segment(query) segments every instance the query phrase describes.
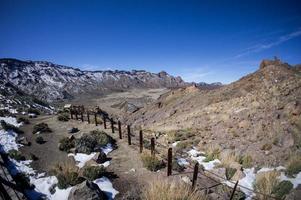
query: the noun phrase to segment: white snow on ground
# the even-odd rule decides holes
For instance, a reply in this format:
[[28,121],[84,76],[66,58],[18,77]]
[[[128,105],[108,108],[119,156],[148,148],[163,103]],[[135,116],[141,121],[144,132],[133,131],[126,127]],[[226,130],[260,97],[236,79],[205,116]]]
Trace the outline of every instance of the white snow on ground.
[[[87,154],[81,153],[71,154],[73,153],[68,154],[68,156],[73,156],[76,162],[78,162],[77,165],[80,168],[84,167],[85,163],[92,159],[96,154],[96,152],[92,152],[91,154]],[[110,143],[100,149],[106,154],[106,155],[112,151],[113,149],[112,143],[111,145]],[[107,167],[110,163],[111,162],[106,162],[102,164],[99,165],[104,165],[102,166]]]
[[186,159],[182,158],[178,158],[176,159],[178,164],[182,166],[189,165],[189,163]]
[[14,117],[0,117],[0,122],[1,120],[5,121],[5,122],[15,126],[18,127],[22,125],[22,123],[17,123],[17,119]]
[[194,157],[192,155],[191,159],[194,160],[195,160],[200,164],[204,166],[205,170],[212,170],[216,165],[221,163],[220,160],[216,159],[208,162],[204,162],[204,161],[206,158],[207,157],[203,156]]
[[17,134],[12,131],[8,131],[0,130],[0,152],[6,152],[6,153],[13,149],[18,150],[18,147],[23,146],[21,145],[16,143],[16,140]]
[[177,142],[172,143],[172,147],[176,147],[177,145],[180,141],[175,141]]
[[76,166],[78,166],[80,168],[84,167],[85,163],[92,159],[96,154],[94,151],[93,153],[89,154],[80,153],[74,154],[68,154],[68,156],[73,156],[76,162],[78,162]]
[[194,149],[190,149],[192,150],[188,151],[188,154],[194,157],[200,156],[199,155],[203,152],[198,151]]
[[113,188],[112,184],[108,178],[107,177],[104,177],[97,179],[93,181],[93,182],[97,184],[102,191],[104,191],[109,198],[110,199],[114,199],[115,197],[119,192]]
[[283,172],[281,172],[280,179],[280,181],[286,180],[291,182],[294,186],[295,189],[300,183],[301,185],[301,172],[298,173],[295,177],[296,178],[290,178],[284,175],[286,174]]

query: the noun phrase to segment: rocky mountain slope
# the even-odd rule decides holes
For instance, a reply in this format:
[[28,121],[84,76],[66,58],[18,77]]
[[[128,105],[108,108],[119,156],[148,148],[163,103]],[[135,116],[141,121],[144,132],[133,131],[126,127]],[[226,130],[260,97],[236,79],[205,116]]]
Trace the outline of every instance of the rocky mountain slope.
[[147,106],[134,113],[129,117],[127,122],[137,126],[141,126],[145,129],[165,133],[167,140],[170,133],[181,131],[184,140],[191,141],[203,149],[213,145],[217,145],[224,149],[229,149],[253,155],[256,161],[261,164],[276,165],[283,163],[289,154],[296,151],[300,151],[301,145],[301,72],[300,67],[294,67],[277,60],[272,61],[264,60],[261,64],[259,70],[242,78],[231,84],[211,90],[201,90],[195,86],[191,86],[184,88],[174,90],[161,96],[156,103]]
[[77,94],[86,94],[88,93],[96,95],[103,94],[107,92],[125,90],[133,88],[159,88],[163,87],[170,88],[175,88],[187,85],[180,77],[174,77],[163,71],[157,74],[148,72],[142,70],[124,71],[84,71],[70,67],[54,64],[49,62],[33,61],[22,61],[14,59],[0,59],[0,79],[10,83],[22,91],[29,94],[33,94],[37,97],[43,100],[52,101],[75,97]]

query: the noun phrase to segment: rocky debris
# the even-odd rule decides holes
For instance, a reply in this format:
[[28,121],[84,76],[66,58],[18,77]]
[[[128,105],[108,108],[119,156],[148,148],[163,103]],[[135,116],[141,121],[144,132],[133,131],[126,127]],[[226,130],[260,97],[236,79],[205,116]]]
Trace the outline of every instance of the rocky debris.
[[73,133],[77,133],[79,130],[79,129],[75,127],[71,127],[73,128],[68,129],[68,133],[73,134]]
[[107,161],[107,157],[105,153],[102,151],[98,152],[96,154],[92,159],[98,163],[99,164],[101,164]]
[[72,188],[68,197],[68,200],[84,200],[82,199],[89,200],[106,200],[108,199],[104,192],[100,190],[100,189],[97,184],[94,183],[90,181],[85,181],[80,184],[77,185]]
[[285,198],[285,200],[299,200],[301,196],[301,185],[299,184],[295,189],[291,190],[291,191]]

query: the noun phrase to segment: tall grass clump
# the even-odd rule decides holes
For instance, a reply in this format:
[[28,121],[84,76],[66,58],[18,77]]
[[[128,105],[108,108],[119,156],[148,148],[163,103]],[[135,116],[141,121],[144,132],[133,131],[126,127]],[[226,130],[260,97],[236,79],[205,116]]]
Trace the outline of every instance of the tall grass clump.
[[279,172],[274,170],[275,171],[261,172],[256,175],[255,183],[254,184],[254,188],[256,192],[259,192],[265,195],[263,195],[257,194],[256,197],[257,197],[261,200],[268,200],[271,198],[266,196],[264,196],[267,195],[274,196],[276,195],[273,195],[275,189],[279,184],[279,178],[277,177],[281,174]]
[[148,170],[152,171],[156,171],[164,167],[164,163],[163,163],[155,156],[150,155],[149,153],[143,153],[141,156],[142,161],[144,168],[145,166]]
[[161,178],[158,178],[158,179],[151,181],[145,188],[142,193],[142,198],[140,199],[149,200],[160,200],[158,199],[167,200],[205,200],[207,199],[205,195],[199,192],[194,190],[192,191],[190,186],[186,185],[183,183],[172,181],[165,180]]
[[301,173],[301,156],[299,155],[291,155],[286,165],[286,174],[291,177],[299,173],[300,171]]
[[209,145],[209,146],[206,151],[206,160],[205,158],[204,162],[208,162],[219,158],[221,151],[221,150],[220,146],[216,145]]

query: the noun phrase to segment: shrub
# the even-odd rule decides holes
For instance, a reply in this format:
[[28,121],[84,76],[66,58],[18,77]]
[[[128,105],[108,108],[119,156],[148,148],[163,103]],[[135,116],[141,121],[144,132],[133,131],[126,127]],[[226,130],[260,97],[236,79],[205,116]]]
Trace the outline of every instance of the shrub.
[[39,159],[35,154],[31,153],[30,152],[30,156],[31,160],[35,161]]
[[24,156],[18,151],[14,149],[10,150],[8,153],[9,157],[18,161],[22,161],[26,160],[25,156]]
[[75,163],[73,163],[69,160],[68,160],[65,162],[56,164],[56,165],[53,169],[53,171],[58,180],[58,187],[61,189],[66,189],[67,187],[76,185],[82,182],[83,180],[79,175],[79,171],[78,167],[75,166]]
[[61,139],[60,142],[59,146],[59,150],[67,152],[71,151],[69,150],[75,147],[75,140],[71,139],[67,137],[65,137]]
[[273,192],[272,192],[275,196],[275,197],[279,199],[283,199],[285,195],[289,193],[293,188],[293,184],[289,181],[285,180],[283,181],[281,181],[277,186],[273,188]]
[[[275,171],[262,172],[258,173],[255,180],[254,187],[255,191],[268,195],[272,195],[274,188],[276,188],[279,183],[278,177],[280,174],[280,173],[274,170]],[[262,200],[268,200],[269,198],[269,197],[262,195],[257,196]]]
[[178,152],[183,151],[183,150],[188,148],[188,147],[192,146],[193,142],[191,141],[180,141],[177,145],[176,147]]
[[204,159],[204,162],[208,162],[214,160],[214,159],[218,159],[221,151],[220,147],[216,145],[210,145],[208,149],[207,150],[206,155],[206,159]]
[[59,121],[69,121],[69,114],[67,113],[60,113],[57,118]]
[[20,173],[17,173],[14,177],[13,175],[13,179],[14,179],[16,183],[19,188],[24,190],[25,189],[31,189],[34,187],[30,184],[30,180],[28,176],[24,173],[18,172]]
[[264,144],[261,148],[261,150],[267,151],[272,149],[272,145],[268,143]]
[[158,179],[151,181],[145,188],[142,193],[142,198],[140,199],[151,200],[157,200],[161,199],[168,200],[203,200],[208,199],[202,193],[197,191],[198,190],[191,190],[191,188],[187,185],[183,183],[179,182],[165,180],[161,178],[158,178]]
[[88,166],[83,169],[83,176],[89,180],[92,181],[103,176],[105,173],[106,172],[104,167],[102,166]]
[[91,136],[96,140],[97,146],[102,147],[108,144],[109,143],[114,143],[114,141],[112,137],[108,135],[104,132],[102,131],[94,130],[90,132]]
[[52,132],[52,131],[48,126],[48,124],[44,123],[41,123],[34,125],[33,129],[33,133],[41,132],[40,133]]
[[252,167],[252,163],[253,161],[252,156],[248,155],[243,155],[245,156],[241,156],[239,162],[240,160],[240,164],[241,164],[243,168],[248,168]]
[[226,172],[226,176],[227,180],[229,180],[233,177],[237,170],[238,169],[232,168],[227,167],[226,170],[225,174]]
[[233,164],[233,163],[237,163],[239,160],[239,156],[232,151],[227,151],[227,150],[222,153],[221,153],[220,157],[221,161],[221,166],[226,167],[224,168],[229,168],[234,165]]
[[23,122],[25,124],[29,124],[30,123],[28,119],[23,117],[19,117],[17,120],[18,124],[19,123]]
[[178,172],[183,172],[185,169],[185,167],[179,164],[177,160],[174,158],[173,157],[172,164],[172,170],[174,170]]
[[145,153],[141,155],[141,157],[144,167],[145,167],[149,170],[152,171],[156,171],[164,167],[164,164],[156,157],[146,153]]
[[36,137],[35,141],[37,142],[35,143],[41,144],[45,143],[44,138],[42,136],[38,136],[39,137]]
[[301,156],[299,155],[292,155],[289,159],[286,165],[286,174],[289,176],[293,176],[301,171]]
[[38,115],[40,115],[40,111],[37,109],[33,108],[29,108],[27,111],[28,113],[32,113]]
[[1,124],[2,128],[6,131],[9,131],[10,130],[18,134],[22,134],[25,132],[23,131],[17,127],[11,124],[7,123],[3,120],[1,120]]

